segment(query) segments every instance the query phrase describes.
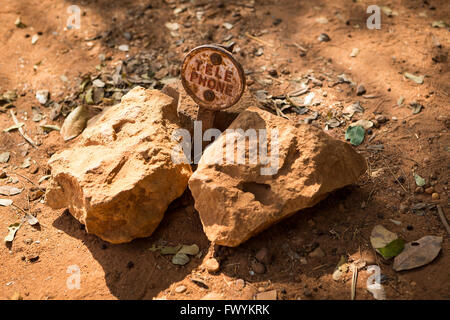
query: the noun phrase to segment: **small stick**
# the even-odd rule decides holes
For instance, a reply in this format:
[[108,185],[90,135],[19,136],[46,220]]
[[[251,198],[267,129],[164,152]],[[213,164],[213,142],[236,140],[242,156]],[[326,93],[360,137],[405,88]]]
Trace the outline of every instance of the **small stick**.
[[354,300],[356,295],[356,285],[357,281],[358,269],[356,265],[353,265],[353,271],[351,287],[351,300]]
[[444,214],[443,210],[440,205],[437,205],[438,212],[440,219],[442,223],[446,229],[449,235],[450,235],[450,227]]
[[256,41],[261,43],[262,44],[266,45],[272,48],[273,48],[273,45],[270,43],[260,39],[254,36],[253,36],[247,32],[244,34],[249,38]]
[[[35,148],[37,148],[37,147],[31,138],[27,135],[25,133],[22,127],[19,127],[18,129],[19,133],[23,136],[23,138]],[[13,120],[16,125],[20,124],[19,123],[17,119],[12,110],[10,110],[11,115]]]

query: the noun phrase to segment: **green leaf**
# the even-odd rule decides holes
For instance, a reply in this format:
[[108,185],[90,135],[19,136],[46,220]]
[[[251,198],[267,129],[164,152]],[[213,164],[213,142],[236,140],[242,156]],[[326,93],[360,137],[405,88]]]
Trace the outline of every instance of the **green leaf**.
[[380,254],[386,259],[388,259],[396,256],[402,252],[404,248],[405,244],[404,240],[399,238],[394,240],[387,245],[383,248],[381,248],[377,249]]
[[191,245],[183,245],[181,249],[180,249],[178,253],[181,253],[189,255],[197,255],[199,252],[199,247],[195,244]]
[[350,143],[355,146],[357,146],[361,144],[364,140],[365,132],[364,128],[361,126],[355,126],[351,127],[348,127],[345,134],[345,138],[346,140],[350,140]]
[[172,263],[178,265],[183,265],[187,264],[190,260],[190,259],[186,254],[178,252],[172,259]]
[[415,181],[417,185],[417,186],[421,187],[425,185],[426,184],[426,180],[417,174],[414,174]]

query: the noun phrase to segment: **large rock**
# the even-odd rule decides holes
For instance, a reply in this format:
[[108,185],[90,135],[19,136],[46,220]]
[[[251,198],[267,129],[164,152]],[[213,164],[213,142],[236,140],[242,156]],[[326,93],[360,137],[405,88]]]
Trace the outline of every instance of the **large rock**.
[[[86,230],[111,243],[119,243],[128,242],[135,238],[146,237],[152,234],[160,222],[170,202],[181,195],[187,187],[188,179],[192,173],[190,165],[186,163],[177,163],[172,161],[172,150],[176,142],[171,141],[172,132],[179,128],[177,113],[177,100],[156,90],[146,90],[138,86],[123,97],[121,103],[110,108],[95,121],[90,123],[76,144],[69,149],[53,155],[49,162],[52,173],[52,180],[46,194],[46,201],[49,206],[55,209],[67,207],[73,216],[86,226]],[[182,159],[186,159],[181,151],[176,154]]]
[[[216,163],[226,151],[227,135],[230,140],[235,137],[240,141],[245,143],[245,135],[236,131],[232,134],[225,132],[206,149],[196,170],[189,180],[189,186],[195,201],[195,207],[198,211],[207,237],[217,244],[227,246],[236,246],[275,223],[304,208],[313,206],[324,198],[332,191],[354,183],[367,169],[366,160],[347,143],[334,139],[319,129],[305,124],[297,124],[257,108],[251,107],[239,115],[228,129],[265,129],[267,134],[263,134],[267,139],[269,162],[260,161],[265,152],[258,151],[258,162],[249,164],[249,150],[254,144],[247,142],[244,146],[246,153],[246,161],[243,165],[224,160],[222,164]],[[239,148],[237,144],[231,144],[234,153]],[[276,140],[278,143],[279,157],[276,157]],[[278,139],[271,137],[278,129]],[[266,145],[262,143],[258,147]]]

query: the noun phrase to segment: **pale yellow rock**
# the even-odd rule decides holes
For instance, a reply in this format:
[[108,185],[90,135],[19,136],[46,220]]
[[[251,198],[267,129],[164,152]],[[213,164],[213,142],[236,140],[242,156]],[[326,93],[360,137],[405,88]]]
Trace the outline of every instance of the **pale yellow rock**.
[[[46,194],[46,203],[54,209],[68,208],[72,215],[86,226],[86,231],[112,243],[121,243],[151,235],[162,219],[169,204],[183,193],[192,172],[190,164],[171,161],[173,149],[177,142],[171,140],[172,132],[180,127],[176,111],[178,101],[156,90],[147,90],[141,87],[136,87],[123,97],[121,103],[108,109],[85,129],[79,141],[69,149],[53,155],[49,162],[52,173],[52,179]],[[186,160],[184,155],[180,150],[176,155],[179,159]]]
[[[350,144],[333,138],[314,126],[303,124],[298,124],[255,107],[250,107],[234,120],[229,129],[241,129],[245,132],[249,129],[267,129],[268,150],[275,149],[271,139],[274,128],[278,130],[279,157],[273,159],[273,163],[263,164],[259,161],[255,164],[249,164],[248,151],[245,164],[230,163],[224,159],[223,163],[214,163],[226,153],[226,133],[217,138],[205,151],[196,170],[189,180],[189,187],[195,200],[195,208],[199,213],[204,230],[209,240],[219,245],[234,247],[279,221],[294,214],[299,210],[313,206],[323,199],[332,191],[354,183],[368,169],[364,157],[357,153]],[[274,174],[270,174],[269,166],[277,169]],[[243,135],[236,134],[237,138],[243,141]],[[250,145],[247,140],[245,147],[247,151]],[[234,150],[238,149],[238,144],[234,144]]]

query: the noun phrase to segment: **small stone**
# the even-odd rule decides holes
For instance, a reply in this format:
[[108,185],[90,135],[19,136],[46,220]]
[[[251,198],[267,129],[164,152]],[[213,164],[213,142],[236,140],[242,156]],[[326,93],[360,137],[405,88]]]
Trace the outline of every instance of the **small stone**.
[[429,187],[425,189],[425,192],[428,194],[433,194],[435,190],[434,189],[433,187]]
[[308,264],[307,263],[307,259],[303,257],[300,258],[300,263],[304,265]]
[[5,171],[0,171],[0,179],[3,179],[7,177],[7,175]]
[[309,253],[309,256],[312,258],[321,258],[325,256],[325,254],[321,248],[319,247],[316,248],[316,249]]
[[181,285],[179,287],[178,285],[175,289],[176,294],[177,293],[181,293],[185,292],[187,288],[185,287],[187,286]]
[[238,290],[242,290],[245,286],[245,280],[241,279],[237,279],[235,282],[235,285]]
[[439,194],[437,193],[433,193],[432,196],[432,200],[439,200],[440,198]]
[[266,247],[262,248],[256,253],[255,258],[261,263],[266,264],[270,263],[271,258],[270,253]]
[[118,47],[119,50],[125,52],[129,51],[129,46],[125,44],[121,45]]
[[366,89],[365,89],[364,85],[360,84],[359,86],[358,84],[357,91],[357,95],[360,96],[366,93]]
[[10,152],[2,152],[4,153],[0,153],[0,163],[7,163],[9,161],[10,157]]
[[375,118],[376,121],[381,124],[381,123],[385,123],[387,120],[387,118],[383,115],[377,115]]
[[264,274],[266,270],[265,266],[262,264],[256,261],[253,261],[252,266],[253,271],[258,274]]
[[257,294],[255,298],[257,299],[255,300],[277,300],[277,290],[273,290],[269,291],[263,292]]
[[327,34],[323,33],[318,37],[318,41],[323,42],[327,42],[331,40],[329,36]]
[[343,274],[343,273],[339,268],[335,270],[332,275],[332,279],[335,281],[339,281]]
[[39,37],[36,33],[35,35],[32,36],[31,42],[33,45],[38,41]]
[[93,85],[96,87],[101,88],[105,87],[105,83],[101,80],[100,79],[96,79],[93,81]]
[[205,268],[206,268],[208,272],[213,273],[219,271],[220,267],[220,265],[216,258],[211,258],[207,260],[206,260],[205,264]]
[[415,192],[415,193],[420,194],[424,192],[424,188],[422,187],[416,187]]
[[47,90],[38,90],[36,93],[36,98],[41,105],[45,105],[47,102],[49,98],[49,91]]
[[276,69],[272,69],[268,71],[269,75],[273,77],[278,77],[278,73]]

